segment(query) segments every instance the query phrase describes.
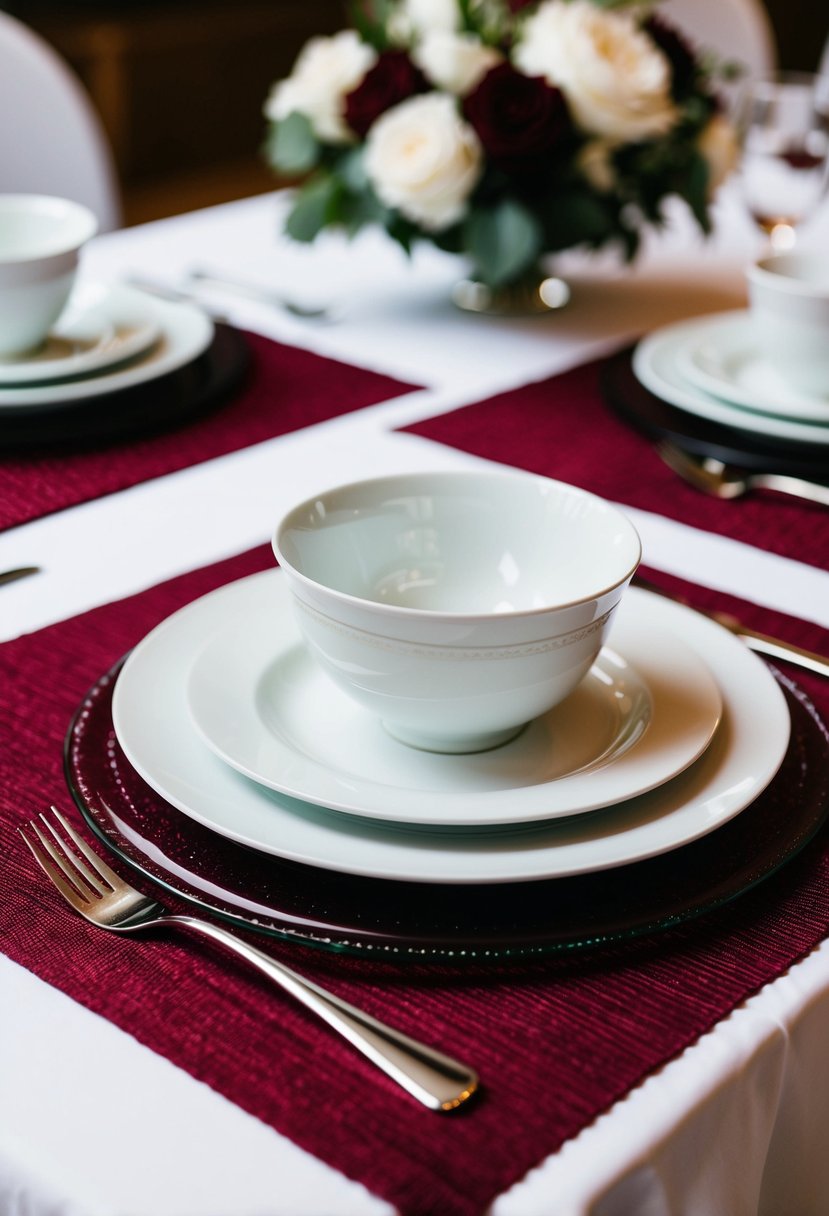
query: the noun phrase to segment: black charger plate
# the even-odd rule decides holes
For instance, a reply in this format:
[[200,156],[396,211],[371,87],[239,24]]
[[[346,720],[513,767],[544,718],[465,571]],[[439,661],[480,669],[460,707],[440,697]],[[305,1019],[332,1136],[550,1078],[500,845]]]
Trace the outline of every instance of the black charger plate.
[[689,452],[702,457],[709,457],[753,471],[781,473],[829,483],[829,425],[826,445],[791,439],[780,438],[731,427],[695,416],[662,400],[639,382],[632,368],[632,349],[626,349],[609,358],[602,369],[601,384],[606,400],[623,419],[652,438],[667,439]]
[[60,450],[61,453],[154,434],[178,427],[219,406],[240,386],[249,365],[249,351],[244,336],[233,327],[216,323],[211,344],[198,358],[184,366],[150,381],[84,400],[31,410],[21,407],[4,408],[0,413],[0,452]]

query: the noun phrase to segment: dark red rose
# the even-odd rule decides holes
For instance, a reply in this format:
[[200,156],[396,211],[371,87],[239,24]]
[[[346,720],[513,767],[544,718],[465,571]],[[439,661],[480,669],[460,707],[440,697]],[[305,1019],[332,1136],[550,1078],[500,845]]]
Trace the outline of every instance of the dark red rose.
[[644,29],[656,46],[667,58],[671,66],[672,75],[671,90],[674,100],[683,101],[692,90],[699,71],[699,66],[691,45],[682,33],[659,16],[651,16],[644,24]]
[[345,119],[349,127],[360,137],[364,137],[376,119],[388,109],[415,94],[427,91],[429,87],[424,76],[411,60],[406,52],[401,50],[390,50],[381,53],[376,63],[366,74],[361,83],[345,97]]
[[531,5],[536,3],[536,0],[508,0],[508,8],[513,14],[517,13]]
[[548,84],[542,77],[526,77],[504,61],[490,70],[464,101],[464,114],[475,130],[490,162],[510,173],[527,173],[544,169],[553,150],[572,133],[572,126],[566,102],[560,90]]

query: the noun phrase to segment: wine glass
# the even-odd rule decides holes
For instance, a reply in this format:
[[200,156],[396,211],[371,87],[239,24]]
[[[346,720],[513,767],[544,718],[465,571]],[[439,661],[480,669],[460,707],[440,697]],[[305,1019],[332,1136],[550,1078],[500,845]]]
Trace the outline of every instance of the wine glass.
[[738,121],[742,145],[740,176],[743,198],[753,220],[768,237],[774,251],[791,249],[795,244],[797,228],[814,214],[825,196],[829,179],[829,77],[805,73],[779,73],[772,76],[753,80],[747,85],[740,104]]

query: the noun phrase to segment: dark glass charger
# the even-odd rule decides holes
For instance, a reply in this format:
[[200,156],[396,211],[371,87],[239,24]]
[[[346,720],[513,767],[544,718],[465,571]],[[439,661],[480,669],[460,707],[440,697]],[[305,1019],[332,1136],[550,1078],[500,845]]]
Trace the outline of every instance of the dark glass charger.
[[651,438],[670,440],[686,451],[701,457],[710,457],[751,471],[786,474],[829,483],[829,425],[826,445],[801,440],[782,438],[727,426],[689,413],[662,400],[639,382],[632,368],[632,348],[627,348],[608,358],[601,371],[601,386],[605,399],[618,415]]
[[148,381],[98,396],[53,406],[5,407],[0,411],[0,452],[42,450],[59,447],[61,452],[147,436],[177,427],[201,416],[224,402],[240,385],[248,369],[250,358],[247,342],[239,331],[225,324],[215,324],[212,341],[205,351],[190,363]]
[[535,882],[452,886],[355,877],[280,859],[228,841],[172,807],[141,779],[123,756],[112,726],[112,695],[121,663],[95,683],[72,720],[65,743],[65,771],[71,794],[91,830],[129,867],[180,898],[241,928],[308,945],[394,963],[406,961],[457,963],[521,960],[563,951],[583,950],[658,932],[715,909],[758,884],[796,855],[814,836],[829,815],[829,736],[814,707],[797,687],[778,674],[792,717],[792,739],[778,775],[752,806],[709,835],[659,857],[594,874]]

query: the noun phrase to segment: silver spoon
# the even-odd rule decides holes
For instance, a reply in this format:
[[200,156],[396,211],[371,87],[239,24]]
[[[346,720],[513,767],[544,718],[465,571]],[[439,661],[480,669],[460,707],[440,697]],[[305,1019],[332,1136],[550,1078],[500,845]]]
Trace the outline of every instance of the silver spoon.
[[258,302],[281,309],[298,318],[315,320],[330,319],[332,312],[327,306],[306,306],[258,284],[245,280],[237,279],[222,272],[216,272],[200,268],[189,270],[188,278],[191,282],[200,283],[231,291]]
[[753,490],[762,489],[790,495],[816,503],[829,506],[829,485],[821,485],[801,478],[780,474],[758,472],[754,473],[726,464],[712,457],[696,457],[668,441],[662,441],[657,446],[658,453],[664,462],[685,481],[700,491],[721,499],[730,500],[741,497]]

